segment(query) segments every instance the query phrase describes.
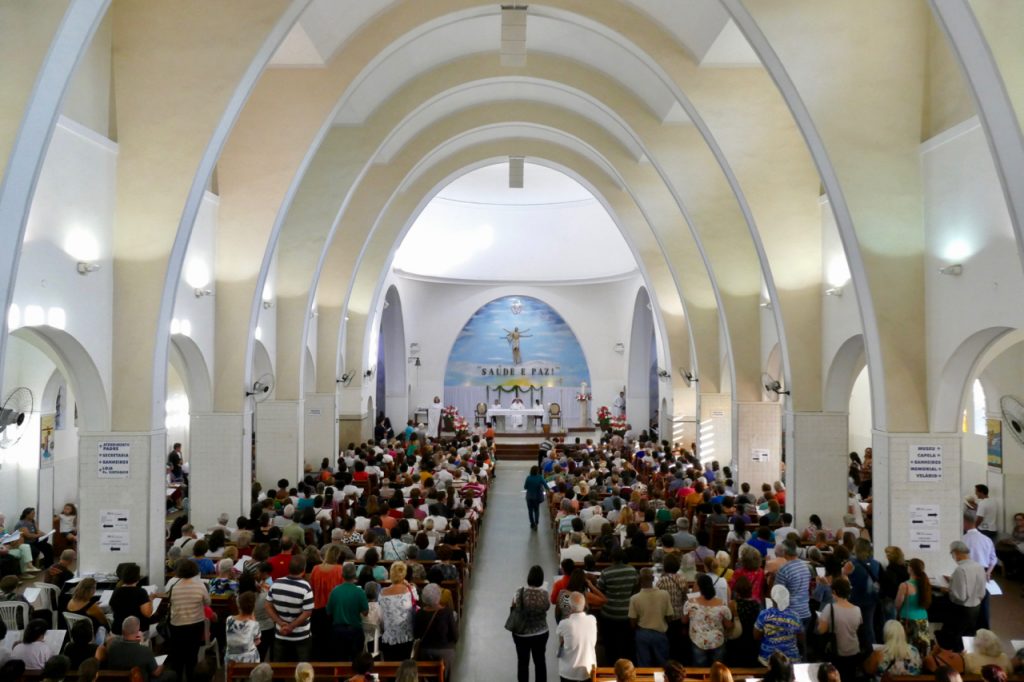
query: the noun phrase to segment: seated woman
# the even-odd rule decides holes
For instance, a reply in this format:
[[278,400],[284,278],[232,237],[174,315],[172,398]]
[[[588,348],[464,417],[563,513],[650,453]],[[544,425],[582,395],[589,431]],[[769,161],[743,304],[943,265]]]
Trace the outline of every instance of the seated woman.
[[208,587],[211,597],[215,599],[220,598],[226,599],[234,595],[238,592],[238,583],[234,575],[234,563],[230,558],[220,559],[217,565],[217,576],[210,580]]
[[112,594],[109,602],[112,614],[112,633],[121,634],[121,626],[125,618],[133,616],[140,620],[140,627],[143,632],[148,630],[153,611],[153,597],[143,588],[138,585],[141,579],[141,569],[138,564],[130,563],[125,565],[121,572],[121,579]]
[[1002,561],[1006,569],[1007,577],[1017,577],[1024,563],[1024,517],[1024,513],[1014,513],[1013,522],[1013,527],[1009,538],[1000,539],[996,544],[996,552],[998,559]]
[[77,586],[63,610],[74,615],[86,616],[92,621],[96,644],[103,643],[109,626],[106,616],[99,604],[100,598],[96,594],[97,582],[92,578],[84,578]]
[[965,670],[967,674],[977,675],[981,673],[983,667],[987,665],[994,665],[999,666],[1005,670],[1012,669],[1012,664],[1008,655],[1003,652],[999,637],[989,629],[978,629],[975,635],[974,653],[964,653]]
[[834,539],[834,533],[830,530],[825,528],[820,518],[817,514],[811,514],[809,518],[809,524],[804,530],[802,534],[802,540],[806,542],[817,542],[819,533],[824,533],[826,542]]
[[903,626],[898,620],[888,620],[883,629],[884,642],[882,648],[873,652],[864,663],[864,669],[867,674],[879,679],[885,674],[896,675],[916,675],[920,674],[922,667],[921,657],[916,648],[908,644]]

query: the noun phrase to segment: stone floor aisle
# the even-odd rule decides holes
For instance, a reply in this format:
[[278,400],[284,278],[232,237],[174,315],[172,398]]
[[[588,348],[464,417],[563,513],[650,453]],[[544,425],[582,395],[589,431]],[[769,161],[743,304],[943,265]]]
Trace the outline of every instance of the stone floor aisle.
[[[516,680],[516,656],[512,635],[503,628],[514,592],[525,583],[527,574],[532,564],[543,566],[548,590],[555,579],[558,566],[546,510],[542,508],[540,529],[535,532],[530,531],[522,486],[531,465],[527,462],[504,462],[499,465],[498,476],[488,494],[488,503],[467,598],[453,678],[455,682],[497,681]],[[548,679],[558,680],[553,616],[548,617],[552,629],[547,646]],[[531,665],[531,682],[534,678]]]

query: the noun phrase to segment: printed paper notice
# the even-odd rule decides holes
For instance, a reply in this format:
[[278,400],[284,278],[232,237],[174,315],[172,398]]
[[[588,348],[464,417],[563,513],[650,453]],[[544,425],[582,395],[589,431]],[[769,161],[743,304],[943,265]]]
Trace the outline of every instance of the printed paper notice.
[[100,527],[101,531],[127,531],[129,528],[129,510],[100,510]]
[[910,532],[910,548],[916,550],[935,550],[940,548],[940,532],[938,528],[927,528],[911,527]]
[[128,478],[130,471],[130,442],[100,442],[98,446],[98,457],[97,462],[98,478]]
[[110,552],[125,553],[129,551],[130,544],[129,542],[130,534],[126,531],[101,531],[100,536],[100,546],[103,551]]
[[767,462],[769,459],[769,450],[767,449],[754,448],[751,451],[752,462]]
[[934,482],[941,481],[943,476],[942,445],[911,445],[909,453],[909,473],[908,480],[912,482]]
[[937,528],[939,525],[939,505],[925,505],[913,504],[909,506],[910,516],[910,523],[912,528]]

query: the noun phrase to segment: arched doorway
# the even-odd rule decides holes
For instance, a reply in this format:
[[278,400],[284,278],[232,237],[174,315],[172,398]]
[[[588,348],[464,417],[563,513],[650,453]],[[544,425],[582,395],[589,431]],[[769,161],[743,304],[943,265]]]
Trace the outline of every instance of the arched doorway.
[[647,289],[639,288],[634,304],[628,353],[626,393],[627,419],[638,432],[649,425],[658,404],[657,354],[652,306]]
[[[403,425],[409,417],[409,395],[408,391],[405,331],[401,298],[396,287],[391,285],[387,290],[381,315],[377,349],[376,382],[376,411],[385,413],[393,425]],[[376,412],[372,416],[375,425],[376,421]]]

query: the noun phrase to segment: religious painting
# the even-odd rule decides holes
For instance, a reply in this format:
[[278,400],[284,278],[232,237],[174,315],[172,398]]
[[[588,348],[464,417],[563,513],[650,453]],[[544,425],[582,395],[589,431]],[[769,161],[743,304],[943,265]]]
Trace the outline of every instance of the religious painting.
[[1001,419],[986,419],[986,431],[987,459],[988,467],[997,470],[1002,470],[1003,457],[1002,446]]
[[512,387],[545,386],[577,386],[589,381],[589,372],[582,349],[573,331],[556,311],[539,299],[523,296],[510,296],[497,299],[485,305],[474,314],[459,333],[449,357],[445,379],[445,386],[495,386]]
[[40,415],[40,469],[53,467],[54,448],[55,444],[56,414],[51,414]]

